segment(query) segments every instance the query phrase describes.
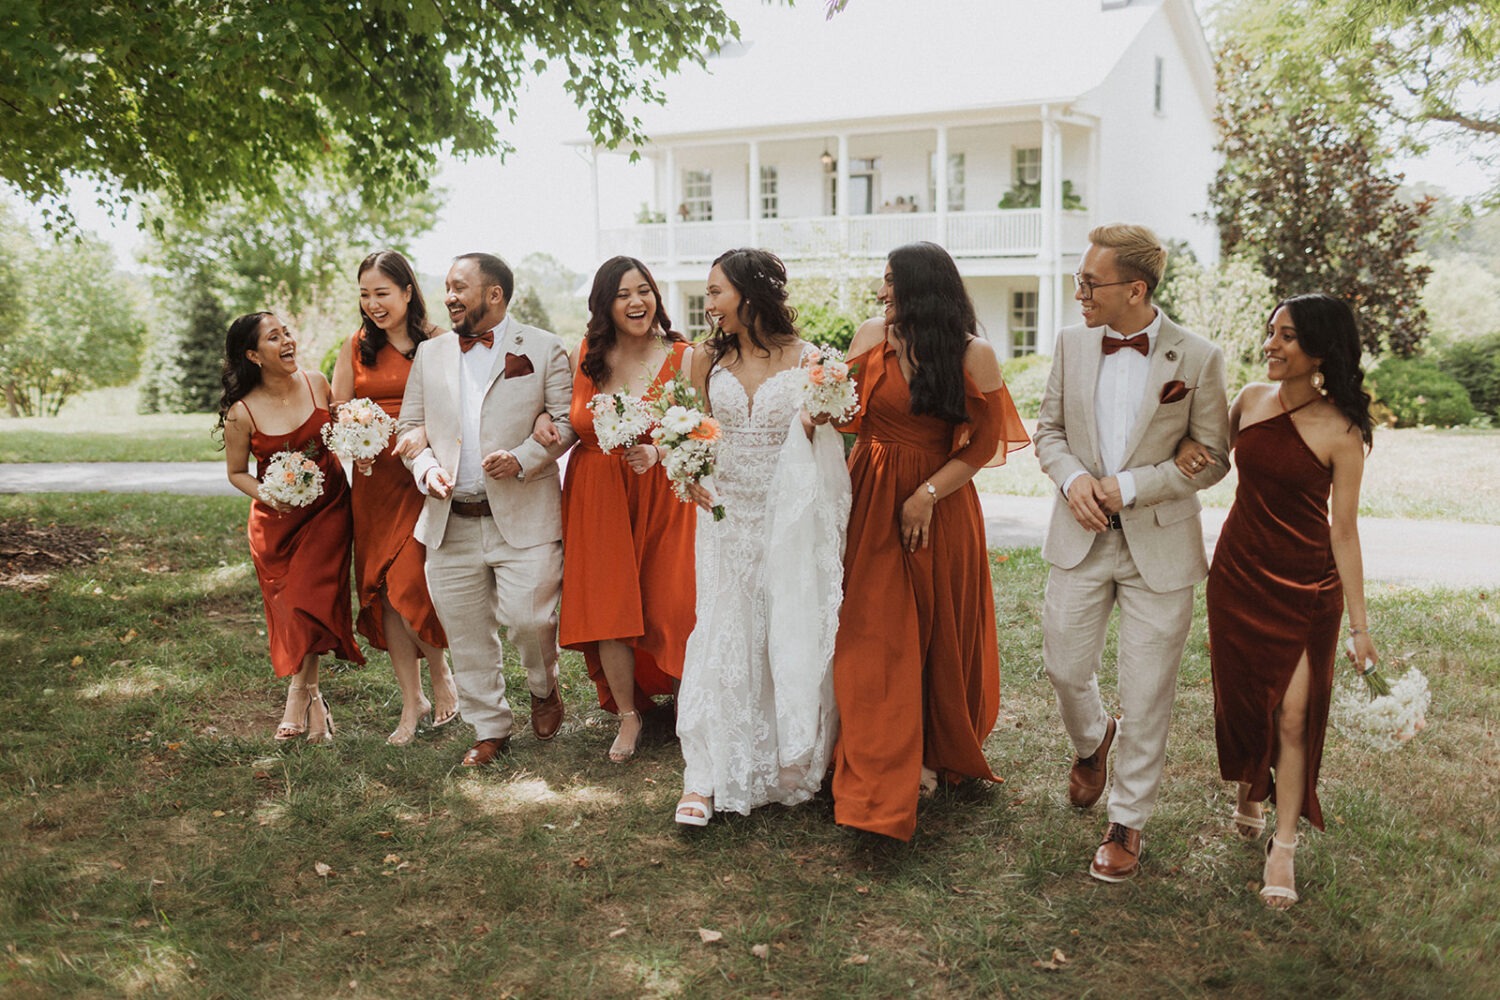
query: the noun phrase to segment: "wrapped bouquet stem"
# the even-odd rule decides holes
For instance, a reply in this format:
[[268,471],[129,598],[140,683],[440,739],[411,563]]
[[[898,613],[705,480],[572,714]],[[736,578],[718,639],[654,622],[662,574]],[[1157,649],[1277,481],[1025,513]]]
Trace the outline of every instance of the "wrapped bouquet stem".
[[1376,664],[1368,660],[1363,671],[1356,679],[1336,685],[1330,712],[1333,723],[1339,730],[1357,741],[1377,750],[1393,750],[1407,742],[1426,726],[1425,714],[1431,703],[1428,681],[1419,669],[1411,667],[1393,682],[1388,683]]

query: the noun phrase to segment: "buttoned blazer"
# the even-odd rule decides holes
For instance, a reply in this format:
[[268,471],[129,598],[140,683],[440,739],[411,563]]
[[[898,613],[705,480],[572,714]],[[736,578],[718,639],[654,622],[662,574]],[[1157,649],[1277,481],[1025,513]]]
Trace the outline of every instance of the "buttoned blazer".
[[[1137,493],[1132,505],[1119,513],[1124,536],[1144,582],[1152,591],[1165,592],[1193,585],[1207,574],[1197,491],[1214,484],[1228,472],[1228,411],[1223,353],[1210,342],[1164,317],[1151,357],[1142,403],[1124,453],[1124,468],[1132,473]],[[1103,329],[1077,325],[1059,332],[1034,440],[1040,467],[1058,488],[1042,556],[1059,568],[1072,569],[1087,556],[1097,536],[1077,523],[1061,490],[1067,479],[1080,470],[1097,478],[1106,475],[1099,451],[1095,403]],[[1190,479],[1178,470],[1173,459],[1180,440],[1189,436],[1209,449],[1219,462]],[[1169,404],[1161,401],[1163,390],[1176,379],[1187,389],[1185,397]]]
[[[504,338],[494,344],[494,358],[481,405],[480,456],[502,449],[513,453],[522,465],[523,478],[482,478],[494,522],[505,542],[519,549],[561,539],[560,477],[556,460],[577,440],[568,418],[573,380],[565,346],[555,334],[512,321]],[[423,453],[405,464],[423,476],[434,460],[455,479],[461,450],[460,338],[450,330],[419,344],[405,390],[398,423],[398,433],[421,425],[425,430],[429,444]],[[428,494],[414,531],[416,539],[432,549],[441,546],[450,513],[451,497],[442,499]],[[543,411],[550,413],[563,440],[557,445],[544,447],[531,438],[535,418]],[[504,377],[507,353],[529,358],[533,371],[527,374]]]

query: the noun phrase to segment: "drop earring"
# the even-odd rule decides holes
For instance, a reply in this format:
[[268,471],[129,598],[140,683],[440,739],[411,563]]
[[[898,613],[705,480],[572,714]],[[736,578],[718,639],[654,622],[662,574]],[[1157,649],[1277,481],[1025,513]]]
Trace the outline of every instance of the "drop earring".
[[1322,395],[1326,397],[1327,393],[1325,387],[1325,377],[1320,370],[1315,370],[1310,377],[1310,383],[1313,388]]

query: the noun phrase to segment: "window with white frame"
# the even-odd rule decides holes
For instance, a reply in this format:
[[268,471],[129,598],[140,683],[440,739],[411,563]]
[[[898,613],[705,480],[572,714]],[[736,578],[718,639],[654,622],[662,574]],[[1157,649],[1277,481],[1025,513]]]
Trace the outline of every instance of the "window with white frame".
[[1009,326],[1012,357],[1036,353],[1037,348],[1038,304],[1038,293],[1034,291],[1013,292]]
[[1035,185],[1041,182],[1041,148],[1018,148],[1014,150],[1014,170],[1013,183],[1018,184]]
[[[852,158],[848,172],[849,194],[847,211],[849,215],[870,215],[875,211],[880,167],[880,158]],[[825,174],[824,198],[827,215],[839,214],[836,171]]]
[[705,295],[699,294],[690,294],[685,296],[685,306],[687,315],[684,320],[684,332],[690,340],[697,341],[703,338],[708,331],[708,323],[705,315],[706,301]]
[[[963,211],[965,200],[965,153],[949,153],[947,171],[948,198],[947,211]],[[929,173],[928,204],[935,207],[937,203],[937,152],[930,154],[929,165]]]
[[1159,56],[1155,58],[1154,71],[1153,106],[1155,113],[1159,115],[1163,113],[1163,95],[1164,59]]
[[773,219],[779,217],[779,180],[777,166],[761,166],[759,172],[759,196],[760,218]]
[[712,184],[712,172],[706,169],[689,169],[682,172],[682,202],[679,212],[683,222],[713,221]]

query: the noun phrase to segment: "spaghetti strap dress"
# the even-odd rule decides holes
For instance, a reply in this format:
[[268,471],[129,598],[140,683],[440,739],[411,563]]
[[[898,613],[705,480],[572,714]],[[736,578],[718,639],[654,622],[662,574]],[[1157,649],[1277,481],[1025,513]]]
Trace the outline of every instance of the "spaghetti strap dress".
[[915,833],[921,768],[927,766],[949,781],[964,777],[995,780],[982,747],[998,716],[1000,667],[991,576],[982,511],[972,481],[934,506],[927,548],[908,552],[899,535],[902,503],[953,457],[977,468],[1003,462],[1006,453],[1030,442],[1005,386],[985,394],[965,375],[967,423],[956,426],[937,417],[910,413],[910,392],[893,344],[888,339],[852,361],[860,402],[856,441],[849,460],[853,497],[844,562],[844,595],[832,675],[843,730],[836,748],[833,787],[836,823],[907,841]]
[[250,449],[256,460],[258,481],[273,455],[287,450],[304,452],[317,463],[324,476],[323,493],[310,505],[279,513],[259,500],[252,501],[247,528],[250,550],[263,597],[272,666],[278,678],[297,674],[306,655],[331,652],[341,659],[363,665],[365,661],[352,632],[352,612],[349,589],[352,527],[348,484],[339,461],[322,443],[321,428],[329,422],[329,411],[315,404],[306,421],[287,435],[261,433],[247,404],[251,422]]
[[1316,789],[1328,719],[1336,651],[1344,605],[1343,592],[1332,551],[1328,510],[1332,474],[1305,443],[1291,417],[1299,407],[1241,429],[1234,452],[1239,477],[1235,500],[1217,543],[1207,584],[1207,599],[1216,738],[1221,776],[1226,780],[1248,782],[1252,802],[1275,797],[1273,766],[1280,748],[1275,717],[1301,656],[1306,653],[1310,669],[1306,743],[1307,757],[1302,813],[1319,830],[1324,824]]
[[[598,641],[618,640],[633,648],[635,656],[635,703],[639,709],[655,696],[672,694],[682,674],[685,648],[695,622],[694,553],[696,506],[677,500],[659,462],[639,476],[628,467],[619,451],[606,454],[599,447],[588,403],[599,390],[580,367],[574,377],[569,419],[579,439],[569,455],[562,497],[564,563],[559,631],[561,645],[583,653],[603,709],[619,712],[598,656]],[[680,372],[688,343],[675,342],[652,383],[660,386]]]
[[[447,641],[429,595],[424,572],[425,547],[412,536],[425,500],[401,460],[390,448],[376,458],[369,477],[357,472],[351,479],[355,578],[359,609],[356,628],[376,648],[388,650],[382,591],[400,617],[411,625],[422,641],[438,648],[446,647]],[[377,353],[374,366],[364,364],[357,342],[352,352],[354,396],[371,398],[393,419],[398,416],[412,361],[387,342]]]

